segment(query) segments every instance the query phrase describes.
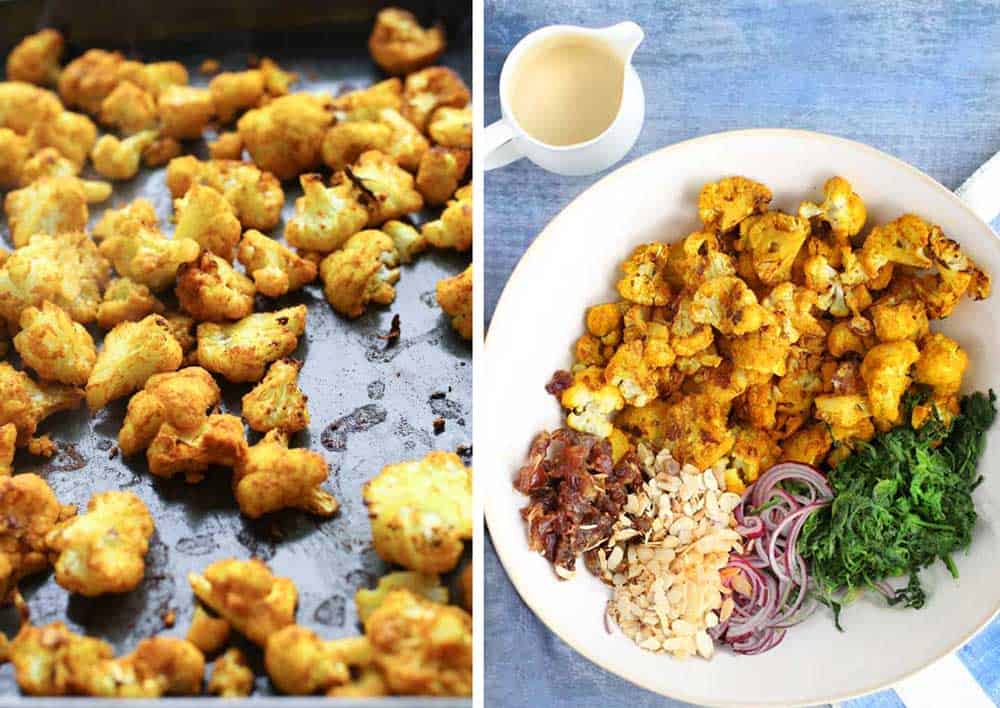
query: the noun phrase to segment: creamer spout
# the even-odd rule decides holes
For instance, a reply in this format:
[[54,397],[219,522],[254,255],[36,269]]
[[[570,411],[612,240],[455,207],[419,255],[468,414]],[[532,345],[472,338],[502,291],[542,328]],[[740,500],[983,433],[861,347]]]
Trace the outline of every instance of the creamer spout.
[[626,21],[601,30],[600,35],[626,65],[630,63],[634,52],[644,38],[644,32],[639,25],[631,21]]

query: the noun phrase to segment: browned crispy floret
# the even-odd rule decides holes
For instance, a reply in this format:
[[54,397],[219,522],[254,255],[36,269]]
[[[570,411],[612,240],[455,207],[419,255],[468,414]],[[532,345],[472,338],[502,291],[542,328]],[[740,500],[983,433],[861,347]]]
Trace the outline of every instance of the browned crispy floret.
[[19,580],[28,575],[47,569],[56,557],[46,542],[46,536],[60,521],[75,514],[75,508],[62,506],[49,486],[41,477],[31,473],[0,477],[0,558],[0,600],[6,601]]
[[60,306],[76,321],[85,324],[94,321],[101,298],[101,290],[109,280],[110,268],[106,259],[99,254],[97,246],[83,233],[68,233],[57,236],[35,235],[27,245],[16,249],[0,266],[0,312],[11,328],[18,328],[22,311],[29,306],[39,307],[43,302],[48,301]]
[[64,49],[64,40],[62,34],[54,29],[46,28],[24,38],[11,50],[6,63],[6,72],[8,80],[25,82],[41,85],[54,85],[59,77],[60,67],[59,63]]
[[226,559],[211,563],[202,574],[190,573],[188,579],[195,594],[202,602],[228,621],[232,627],[261,647],[267,647],[269,638],[281,629],[294,623],[294,613],[297,601],[297,592],[292,579],[274,576],[262,561],[255,559],[245,561]]
[[255,313],[233,323],[225,324],[203,323],[198,326],[198,362],[208,370],[221,374],[228,380],[234,382],[259,381],[264,375],[267,365],[292,353],[305,329],[307,307],[302,305],[267,313]]
[[444,147],[472,149],[472,105],[461,108],[444,106],[435,110],[428,125],[428,134],[435,143]]
[[819,205],[809,202],[802,202],[799,208],[799,215],[805,218],[816,219],[827,223],[834,237],[841,243],[847,243],[849,239],[859,233],[864,226],[867,216],[866,206],[860,196],[855,193],[850,183],[841,177],[836,176],[829,179],[823,186],[824,201]]
[[230,123],[239,113],[257,106],[263,97],[265,90],[264,74],[258,68],[237,72],[223,72],[216,75],[209,83],[209,88],[219,121],[224,124]]
[[153,291],[160,291],[174,284],[177,272],[181,265],[196,260],[202,250],[197,242],[186,238],[169,239],[155,226],[150,225],[146,218],[126,217],[112,224],[116,227],[100,244],[100,252],[110,260],[120,275],[147,286]]
[[243,152],[243,144],[242,140],[237,132],[223,132],[213,141],[208,144],[210,158],[214,160],[240,160]]
[[253,282],[243,274],[237,271],[224,259],[204,251],[200,258],[192,263],[183,264],[179,269],[176,291],[180,307],[198,321],[214,321],[237,320],[247,316],[253,312],[255,289]]
[[468,168],[471,158],[470,150],[439,147],[435,147],[425,153],[421,159],[416,177],[416,186],[427,204],[440,205],[448,201],[456,191]]
[[95,170],[104,177],[115,180],[130,180],[139,172],[144,151],[154,143],[158,135],[156,131],[150,130],[145,130],[141,132],[121,140],[114,135],[106,134],[97,141],[91,152],[91,157]]
[[32,149],[29,138],[18,134],[9,128],[0,128],[0,189],[10,189],[22,185],[22,174],[25,164],[29,159]]
[[350,169],[350,174],[353,180],[362,190],[360,200],[369,212],[368,226],[377,226],[391,219],[396,219],[409,213],[419,211],[423,206],[423,198],[414,187],[414,177],[398,166],[395,160],[390,156],[377,151],[369,151],[362,154],[357,161]]
[[261,108],[253,109],[242,116],[237,124],[240,137],[255,163],[262,169],[272,172],[280,179],[289,179],[319,166],[321,145],[326,131],[333,119],[332,108],[329,99],[302,93],[277,98]]
[[377,116],[379,122],[390,127],[392,131],[389,142],[385,148],[380,150],[395,159],[398,165],[409,172],[416,172],[422,158],[430,147],[430,143],[413,123],[394,108],[383,108]]
[[160,136],[142,150],[142,155],[143,163],[148,167],[157,167],[162,166],[182,154],[182,145],[177,139],[170,137],[164,137]]
[[252,429],[261,432],[267,432],[277,428],[291,434],[307,427],[310,419],[307,406],[308,398],[298,386],[298,377],[302,363],[292,359],[283,359],[273,363],[264,379],[242,399],[242,414]]
[[240,239],[241,226],[233,207],[219,192],[207,186],[194,184],[182,198],[174,200],[174,207],[176,226],[174,236],[176,240],[191,239],[207,250],[232,264],[236,246]]
[[149,377],[157,373],[176,370],[180,366],[183,355],[180,345],[173,336],[167,322],[160,315],[150,315],[138,322],[123,322],[108,332],[86,385],[86,395],[89,408],[94,412],[112,400],[128,395],[144,386]]
[[184,65],[176,61],[164,61],[145,64],[137,61],[124,61],[118,69],[119,80],[124,81],[129,81],[140,87],[156,98],[160,97],[170,86],[182,86],[187,85],[189,77]]
[[29,445],[39,423],[49,416],[57,412],[77,408],[83,397],[83,391],[78,388],[55,383],[35,382],[24,372],[16,370],[6,362],[0,362],[0,424],[13,423],[17,428],[17,445],[21,447]]
[[6,423],[0,426],[0,476],[7,477],[13,474],[13,460],[16,453],[17,427],[12,423]]
[[284,70],[271,58],[265,57],[261,59],[258,67],[263,74],[266,93],[271,97],[283,96],[288,94],[291,86],[297,82],[299,78],[297,73]]
[[144,285],[135,282],[127,278],[116,278],[109,283],[97,312],[97,324],[103,329],[108,330],[125,321],[138,321],[151,314],[162,314],[165,308],[162,302]]
[[462,603],[466,610],[471,613],[473,610],[473,564],[470,562],[460,576],[460,582],[462,593]]
[[201,604],[196,603],[193,617],[186,639],[197,647],[206,655],[214,654],[224,646],[228,640],[230,631],[229,622],[223,618],[211,615],[205,610]]
[[[35,153],[21,163],[18,179],[18,185],[24,187],[43,178],[50,177],[75,177],[79,174],[80,166],[65,157],[54,148],[45,147]],[[91,196],[85,187],[85,196],[88,202],[92,201]]]
[[437,300],[443,311],[451,317],[451,323],[453,327],[464,339],[472,339],[473,317],[473,266],[471,265],[459,275],[438,281],[436,289]]
[[391,592],[365,623],[365,631],[372,648],[374,665],[380,670],[391,693],[427,695],[472,695],[472,617],[464,610],[454,606],[440,604],[426,600],[406,589],[399,589]]
[[88,217],[87,196],[81,181],[72,176],[42,178],[27,186],[7,194],[4,204],[14,247],[25,246],[31,237],[40,234],[54,235],[72,232],[81,232],[86,228]]
[[104,212],[101,218],[93,228],[93,238],[99,242],[116,235],[136,229],[140,226],[150,229],[157,229],[159,225],[159,220],[153,204],[145,198],[137,198],[123,207],[116,209],[109,209]]
[[280,184],[274,175],[269,172],[263,172],[253,165],[233,160],[211,160],[203,162],[192,156],[183,156],[168,163],[166,181],[173,197],[178,198],[184,195],[193,183],[204,184],[221,193],[234,208],[243,227],[267,231],[277,225],[284,202],[284,194]]
[[301,509],[319,516],[330,517],[339,509],[339,502],[320,486],[327,479],[329,467],[321,454],[302,448],[288,449],[288,433],[280,429],[271,429],[260,442],[249,448],[245,459],[234,468],[233,482],[235,497],[242,513],[251,518],[258,518],[265,514],[287,508]]
[[360,155],[369,150],[376,150],[387,152],[392,139],[393,130],[390,125],[372,120],[357,120],[339,123],[329,128],[324,137],[321,148],[323,162],[333,170],[342,170],[357,160]]
[[364,666],[371,663],[371,647],[366,637],[353,637],[337,640],[325,641],[308,628],[292,624],[274,633],[266,645],[265,666],[271,680],[278,689],[287,694],[296,695],[309,695],[346,684],[351,678],[350,666]]
[[472,237],[473,187],[471,183],[458,189],[443,211],[439,219],[427,222],[421,227],[421,232],[429,244],[437,248],[452,248],[459,251],[469,250],[472,246]]
[[751,215],[764,212],[772,198],[771,190],[764,185],[740,176],[735,176],[722,179],[717,182],[704,185],[699,195],[698,206],[699,217],[705,226],[718,232],[727,232]]
[[448,588],[442,585],[440,577],[435,574],[426,574],[413,571],[395,571],[380,577],[375,589],[361,588],[355,592],[355,603],[359,620],[364,624],[367,620],[384,602],[389,593],[397,589],[405,588],[418,595],[431,601],[447,605],[449,598]]
[[93,116],[99,112],[103,99],[112,92],[120,80],[119,69],[125,60],[120,52],[111,52],[99,49],[90,49],[64,67],[59,77],[58,84],[59,95],[68,107],[80,107]]
[[301,257],[277,241],[268,237],[256,230],[247,230],[239,244],[238,259],[252,278],[258,291],[270,297],[279,297],[289,292],[299,289],[317,278],[317,267],[315,263]]
[[288,223],[285,230],[285,237],[289,244],[301,249],[326,253],[340,248],[347,239],[364,228],[368,220],[368,212],[359,200],[361,196],[359,189],[343,172],[334,176],[330,187],[324,186],[322,177],[317,174],[306,174],[299,178],[305,195],[295,200],[295,215]]
[[74,322],[62,308],[47,301],[40,308],[28,307],[21,313],[21,330],[14,338],[13,342],[24,363],[36,371],[41,378],[69,385],[81,386],[86,383],[96,360],[96,351],[92,337],[81,324]]
[[391,108],[399,110],[402,106],[403,82],[398,78],[391,78],[373,85],[365,89],[355,90],[339,96],[333,100],[333,107],[339,121],[377,120],[380,111],[385,108]]
[[154,528],[153,520],[146,506],[138,496],[129,491],[110,491],[93,495],[88,504],[87,513],[62,522],[48,534],[46,541],[53,551],[59,554],[55,562],[56,582],[69,591],[92,597],[107,593],[122,593],[134,589],[142,580],[145,568],[144,560]]
[[427,241],[423,234],[409,223],[392,220],[382,225],[381,230],[392,238],[401,263],[411,263],[416,255],[425,251],[427,247]]
[[118,84],[113,91],[104,98],[101,104],[99,118],[102,124],[117,129],[126,134],[132,134],[155,127],[157,116],[157,110],[155,98],[144,90],[129,81],[123,81]]
[[445,572],[455,567],[463,548],[463,541],[472,538],[472,470],[464,465],[455,453],[432,451],[423,460],[406,462],[386,466],[378,476],[366,483],[363,489],[363,497],[368,510],[376,552],[384,559],[419,572],[434,573]]
[[181,346],[184,356],[184,366],[197,365],[197,354],[196,350],[197,342],[195,326],[196,322],[191,316],[178,312],[167,312],[164,316],[168,323],[172,334]]
[[469,104],[471,94],[459,75],[447,67],[435,66],[408,75],[405,80],[402,112],[404,116],[422,131],[426,131],[432,114],[440,107],[462,108]]
[[324,284],[324,291],[334,310],[347,317],[354,318],[364,313],[368,303],[389,304],[395,299],[395,289],[393,285],[399,280],[398,255],[392,238],[381,231],[365,230],[350,237],[341,249],[330,254],[320,263],[320,274]]
[[69,160],[82,167],[97,140],[97,127],[87,116],[69,111],[63,111],[50,120],[32,124],[28,136],[34,148],[53,147]]
[[157,105],[160,122],[160,131],[162,135],[180,140],[188,140],[199,139],[214,112],[212,95],[208,89],[179,85],[170,85],[158,96]]
[[25,82],[15,81],[0,82],[0,127],[6,127],[21,135],[27,135],[35,124],[54,120],[64,109],[57,96],[50,91]]
[[252,692],[254,684],[254,673],[248,666],[246,658],[238,648],[230,648],[220,657],[216,660],[213,669],[208,685],[208,691],[213,694],[225,698],[233,698],[249,696]]
[[375,63],[389,74],[400,75],[407,74],[433,64],[444,51],[446,44],[444,29],[439,25],[424,29],[411,12],[395,7],[382,9],[378,14],[368,44],[370,54]]
[[147,460],[150,472],[156,476],[169,478],[182,473],[188,483],[196,483],[202,480],[207,469],[213,466],[233,467],[245,458],[247,449],[242,422],[239,418],[226,414],[213,414],[204,418],[200,426],[193,430],[180,430],[169,422],[163,422],[147,450]]
[[179,371],[152,375],[147,381],[143,390],[131,397],[118,441],[122,454],[127,457],[148,448],[164,423],[170,423],[174,429],[183,433],[198,430],[207,418],[207,411],[220,401],[220,390],[213,377],[205,370],[196,366],[183,368]]
[[642,305],[654,305],[661,306],[667,304],[671,298],[671,291],[666,268],[666,261],[669,250],[663,243],[654,242],[637,246],[622,265],[623,275],[617,286],[619,294],[626,300]]

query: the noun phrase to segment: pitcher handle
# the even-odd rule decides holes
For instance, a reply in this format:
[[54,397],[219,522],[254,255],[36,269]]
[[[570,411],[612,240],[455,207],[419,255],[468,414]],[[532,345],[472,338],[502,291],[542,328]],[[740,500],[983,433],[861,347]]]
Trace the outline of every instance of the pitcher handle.
[[504,166],[519,159],[523,156],[515,144],[513,131],[507,123],[501,119],[486,127],[484,132],[485,154],[485,170],[490,170]]

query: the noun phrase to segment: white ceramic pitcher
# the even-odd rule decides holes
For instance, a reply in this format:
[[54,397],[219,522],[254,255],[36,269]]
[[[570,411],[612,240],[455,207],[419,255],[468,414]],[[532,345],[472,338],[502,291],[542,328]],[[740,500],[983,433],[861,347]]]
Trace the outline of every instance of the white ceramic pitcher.
[[[494,169],[524,157],[546,170],[565,175],[578,176],[598,172],[617,162],[631,149],[638,137],[644,120],[645,100],[641,82],[631,62],[633,53],[644,38],[643,30],[635,22],[623,22],[609,27],[596,29],[565,25],[554,25],[537,30],[524,37],[509,54],[501,72],[499,87],[500,104],[503,118],[487,127],[485,133],[485,170]],[[566,35],[586,37],[603,44],[621,59],[625,73],[621,100],[616,117],[604,132],[590,140],[570,145],[549,145],[530,136],[519,126],[510,109],[511,77],[517,74],[516,69],[528,50],[542,42]]]

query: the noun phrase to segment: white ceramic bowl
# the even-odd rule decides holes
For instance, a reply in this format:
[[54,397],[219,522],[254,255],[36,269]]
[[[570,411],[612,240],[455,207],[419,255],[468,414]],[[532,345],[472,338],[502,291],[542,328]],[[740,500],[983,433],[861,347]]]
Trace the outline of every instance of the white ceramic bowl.
[[[846,177],[868,205],[869,224],[886,222],[907,211],[938,224],[994,277],[1000,276],[1000,239],[950,191],[915,168],[870,147],[837,137],[792,130],[750,130],[711,135],[664,148],[622,167],[584,192],[550,223],[519,262],[498,304],[486,342],[484,448],[478,451],[488,524],[500,559],[523,599],[551,630],[593,662],[651,691],[694,703],[717,705],[779,705],[823,703],[871,692],[897,682],[961,646],[1000,609],[1000,481],[996,425],[990,433],[981,469],[987,477],[974,494],[980,517],[970,551],[955,558],[961,577],[955,582],[940,563],[923,573],[929,601],[922,610],[890,608],[874,598],[860,600],[843,612],[844,634],[837,631],[825,609],[791,631],[776,650],[748,658],[721,651],[710,661],[680,661],[642,651],[617,631],[607,634],[602,617],[609,590],[582,568],[571,582],[558,580],[545,560],[527,549],[524,527],[518,513],[526,501],[510,484],[535,432],[562,424],[559,407],[543,388],[553,371],[571,364],[571,347],[581,332],[585,307],[614,299],[619,265],[635,245],[655,240],[675,241],[697,228],[696,199],[701,185],[735,173],[764,182],[775,192],[775,206],[793,212],[802,198],[818,199],[824,181],[834,174]],[[997,360],[1000,355],[1000,314],[994,298],[981,302],[964,301],[950,318],[932,326],[956,338],[969,353],[971,363],[964,382],[969,390],[997,387]]]

